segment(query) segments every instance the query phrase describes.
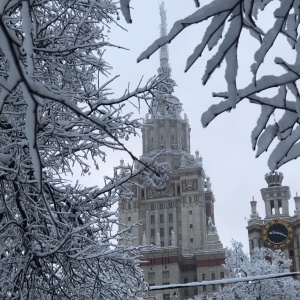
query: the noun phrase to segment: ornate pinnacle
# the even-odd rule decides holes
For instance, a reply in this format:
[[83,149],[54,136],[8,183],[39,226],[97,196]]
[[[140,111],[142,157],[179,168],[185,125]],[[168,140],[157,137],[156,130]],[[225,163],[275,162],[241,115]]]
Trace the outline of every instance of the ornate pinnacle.
[[167,24],[166,11],[164,6],[164,2],[161,2],[159,7],[160,11],[161,21],[161,36],[166,36],[167,32]]
[[[161,21],[160,28],[160,32],[162,37],[167,35],[167,23],[166,10],[164,6],[164,2],[161,2],[159,7],[160,11]],[[169,46],[165,45],[161,47],[160,52],[160,56],[161,66],[168,66],[168,61],[169,57],[168,52],[168,47]]]

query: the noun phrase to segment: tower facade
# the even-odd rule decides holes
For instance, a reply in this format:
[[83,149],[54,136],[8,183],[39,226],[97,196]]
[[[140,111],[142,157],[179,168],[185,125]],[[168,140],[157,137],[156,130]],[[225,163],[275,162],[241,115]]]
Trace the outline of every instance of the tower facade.
[[[179,99],[172,94],[175,83],[171,76],[167,46],[162,46],[160,54],[160,66],[158,70],[158,75],[161,80],[148,113],[145,118],[142,130],[143,155],[155,154],[162,152],[157,160],[168,164],[170,168],[170,178],[164,190],[158,190],[150,186],[143,188],[133,186],[134,199],[131,203],[122,202],[119,207],[120,215],[123,221],[128,223],[141,222],[141,226],[134,228],[132,232],[137,238],[132,244],[139,245],[155,245],[151,250],[143,251],[142,264],[147,282],[151,285],[162,285],[219,279],[224,277],[224,270],[222,265],[225,261],[225,250],[219,238],[215,224],[214,207],[215,199],[209,178],[204,171],[201,158],[197,150],[195,155],[191,155],[190,133],[191,129],[186,115],[182,116],[182,105]],[[177,299],[187,299],[199,294],[214,294],[218,289],[218,285],[198,288],[186,288],[154,292],[149,294],[156,295],[156,300]],[[160,7],[161,21],[161,34],[166,35],[166,20],[165,11],[162,3]]]
[[251,212],[250,219],[247,226],[250,251],[255,247],[266,247],[274,249],[282,249],[286,257],[292,259],[293,263],[290,271],[294,272],[300,270],[300,197],[296,195],[294,198],[296,208],[293,214],[290,214],[289,209],[289,201],[291,197],[290,188],[282,185],[283,178],[283,174],[279,172],[265,174],[265,178],[267,183],[267,187],[261,189],[262,198],[265,204],[265,218],[261,219],[256,209],[256,202],[253,198],[251,202]]

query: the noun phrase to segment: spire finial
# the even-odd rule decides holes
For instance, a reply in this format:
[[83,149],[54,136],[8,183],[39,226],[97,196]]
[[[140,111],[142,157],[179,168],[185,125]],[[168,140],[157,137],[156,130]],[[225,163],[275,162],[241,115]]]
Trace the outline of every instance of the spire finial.
[[[160,31],[161,37],[166,36],[167,34],[167,23],[166,10],[164,6],[164,2],[161,2],[159,7],[160,11],[161,21],[160,27]],[[160,56],[161,66],[166,66],[168,63],[169,56],[168,53],[168,47],[169,46],[165,45],[161,47],[160,52]]]
[[[171,76],[171,69],[169,65],[169,56],[167,43],[160,48],[160,66],[158,69],[158,76],[163,82],[159,85],[158,90],[159,90],[164,93],[168,94],[172,94],[174,86],[176,85],[175,81],[171,79],[170,74]],[[167,35],[167,23],[166,10],[164,4],[164,2],[161,2],[159,6],[160,14],[161,18],[160,31],[161,38]]]
[[164,2],[161,2],[159,7],[160,9],[161,23],[160,28],[161,26],[161,36],[166,36],[167,32],[167,25],[166,10],[164,6]]

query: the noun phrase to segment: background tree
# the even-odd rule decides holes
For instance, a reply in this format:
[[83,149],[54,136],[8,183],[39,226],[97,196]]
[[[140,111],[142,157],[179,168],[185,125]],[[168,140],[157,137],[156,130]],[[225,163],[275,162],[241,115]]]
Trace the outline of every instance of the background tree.
[[[267,150],[272,143],[276,146],[270,155],[268,165],[272,171],[289,161],[300,156],[300,130],[299,123],[300,107],[299,86],[299,42],[298,32],[300,16],[299,9],[299,0],[282,1],[278,0],[209,0],[206,5],[197,9],[193,14],[175,22],[168,35],[158,39],[141,54],[138,61],[148,58],[164,44],[169,43],[187,27],[206,21],[207,26],[204,35],[199,34],[199,44],[188,59],[185,72],[191,67],[203,53],[204,49],[213,50],[211,57],[207,62],[202,81],[204,85],[211,79],[212,75],[223,62],[225,66],[225,79],[227,83],[227,91],[213,93],[213,96],[223,99],[219,103],[210,107],[202,116],[201,122],[205,128],[215,117],[224,112],[233,109],[242,101],[248,99],[251,103],[261,105],[261,112],[251,136],[253,150],[257,149],[256,156],[260,155]],[[252,78],[245,86],[241,86],[241,78],[244,74],[238,68],[244,63],[239,60],[239,50],[246,40],[247,45],[254,44],[249,40],[253,38],[258,46],[253,58],[253,62],[251,68]],[[282,56],[273,59],[274,67],[268,65],[267,72],[263,71],[264,61],[270,57],[270,50],[274,47],[274,43],[289,43],[289,54],[286,59]],[[127,21],[130,23],[129,0],[121,0],[122,10]],[[268,74],[276,65],[282,68],[280,75]],[[199,1],[195,1],[197,7],[199,7]],[[280,112],[273,119],[274,113]],[[247,39],[240,38],[246,34]],[[266,29],[266,23],[271,25]]]
[[[73,172],[74,166],[84,174],[89,172],[88,158],[99,168],[99,161],[104,160],[108,149],[129,153],[133,160],[138,160],[126,147],[123,140],[136,133],[140,125],[139,121],[132,118],[132,113],[124,113],[124,106],[130,98],[148,101],[155,90],[157,79],[150,80],[145,87],[138,87],[133,92],[127,91],[119,98],[113,98],[108,86],[111,80],[104,82],[103,75],[107,75],[110,68],[103,56],[106,47],[116,47],[109,43],[106,32],[115,22],[119,12],[116,4],[110,0],[43,0],[1,0],[0,6],[0,219],[0,299],[135,299],[145,288],[142,271],[139,266],[139,248],[118,243],[122,239],[131,241],[130,227],[120,223],[117,212],[113,206],[118,201],[129,201],[133,194],[124,184],[139,174],[146,184],[162,185],[168,176],[164,167],[155,163],[155,157],[145,157],[136,168],[122,164],[114,169],[113,176],[105,178],[105,184],[101,187],[83,187],[79,183],[72,185],[65,178]],[[124,229],[115,233],[111,231],[113,225],[122,225]]]
[[[242,244],[236,241],[232,241],[232,248],[227,249],[224,268],[228,271],[228,278],[237,278],[261,275],[274,274],[289,272],[289,268],[293,262],[289,259],[286,259],[282,251],[278,250],[273,251],[267,248],[254,248],[250,256],[249,256],[244,253]],[[217,295],[217,299],[223,300],[228,299],[247,299],[251,300],[268,299],[290,299],[290,300],[299,298],[300,292],[300,284],[298,280],[295,280],[291,277],[285,277],[283,278],[278,278],[261,280],[257,280],[250,282],[241,282],[234,284],[225,285]]]

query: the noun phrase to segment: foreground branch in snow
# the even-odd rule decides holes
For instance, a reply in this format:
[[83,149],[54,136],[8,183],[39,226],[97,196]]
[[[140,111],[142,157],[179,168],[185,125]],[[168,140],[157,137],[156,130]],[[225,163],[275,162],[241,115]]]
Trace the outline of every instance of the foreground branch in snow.
[[[256,157],[268,150],[270,144],[277,144],[270,156],[268,164],[272,171],[293,159],[300,156],[299,118],[300,114],[300,96],[298,84],[300,76],[300,42],[298,33],[300,18],[300,0],[288,0],[284,1],[276,0],[211,0],[205,5],[199,8],[192,14],[183,19],[176,21],[168,34],[158,39],[139,56],[138,61],[149,58],[152,54],[165,44],[169,43],[188,27],[209,20],[204,35],[200,34],[201,40],[187,60],[185,71],[188,71],[201,56],[206,49],[210,50],[215,49],[214,54],[208,59],[202,80],[204,85],[209,81],[214,73],[221,64],[225,65],[225,78],[227,85],[227,91],[214,93],[213,96],[222,98],[221,103],[211,106],[202,116],[201,122],[205,128],[215,117],[224,112],[233,109],[242,101],[248,99],[251,103],[261,105],[261,114],[257,121],[257,125],[253,130],[251,138],[253,150],[257,150]],[[254,38],[259,46],[253,57],[253,62],[251,66],[252,78],[245,86],[238,86],[237,82],[244,74],[237,68],[243,63],[238,60],[240,48],[243,44],[242,35],[247,35],[247,44]],[[282,68],[282,75],[263,74],[262,67],[275,43],[282,43],[284,39],[290,47],[290,57],[295,59],[293,63],[289,63],[281,57],[276,57],[272,62]],[[273,23],[270,27],[263,30],[260,25],[265,26],[265,16]],[[276,111],[281,111],[277,122],[272,117]],[[261,96],[261,92],[271,95],[278,94],[275,96]],[[272,66],[267,68],[272,71]]]
[[[0,198],[0,299],[134,299],[144,291],[145,285],[138,258],[140,248],[131,246],[121,246],[120,240],[132,241],[133,237],[130,233],[132,227],[119,224],[118,214],[112,206],[119,201],[130,201],[134,194],[124,185],[138,175],[148,184],[163,185],[167,177],[165,167],[154,162],[156,157],[145,157],[136,168],[122,164],[116,168],[112,177],[106,177],[104,186],[87,188],[78,184],[72,185],[63,178],[72,173],[75,165],[83,175],[89,172],[88,157],[93,161],[97,169],[106,156],[107,149],[126,152],[137,162],[137,158],[126,147],[123,141],[136,134],[141,125],[131,114],[123,111],[128,99],[146,102],[150,100],[158,82],[157,78],[153,78],[143,87],[139,87],[132,91],[126,91],[122,97],[112,98],[107,82],[102,82],[110,67],[103,58],[105,47],[115,47],[107,42],[106,29],[114,25],[118,10],[114,2],[109,0],[84,1],[80,0],[18,1],[2,0],[0,4]],[[121,225],[123,230],[113,233],[111,227]]]

